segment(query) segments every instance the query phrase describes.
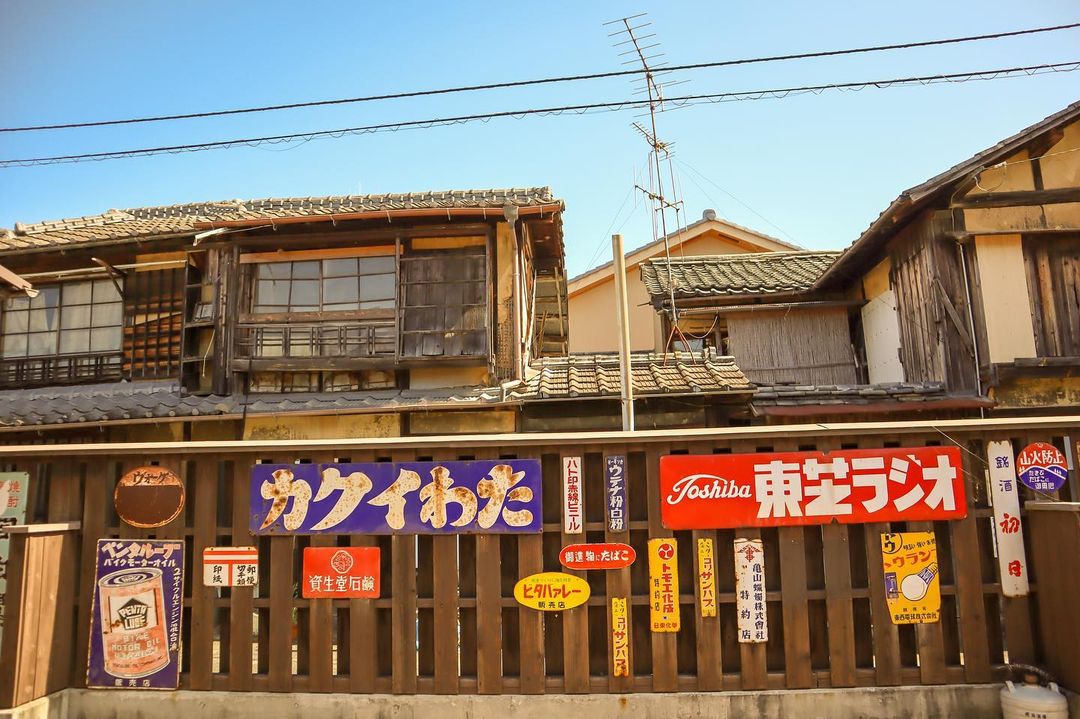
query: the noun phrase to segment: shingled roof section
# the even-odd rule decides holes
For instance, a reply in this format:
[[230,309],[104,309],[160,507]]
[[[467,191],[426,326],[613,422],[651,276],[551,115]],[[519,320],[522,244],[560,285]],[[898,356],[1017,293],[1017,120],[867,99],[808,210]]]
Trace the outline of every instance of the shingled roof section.
[[[681,352],[662,354],[649,352],[631,354],[632,381],[635,397],[695,393],[750,394],[754,386],[736,365],[732,357],[715,355],[710,352],[698,353]],[[533,362],[526,380],[527,388],[511,392],[511,396],[529,400],[618,397],[621,392],[619,354],[589,354],[546,358]]]
[[809,290],[840,253],[835,251],[801,251],[699,256],[679,258],[655,258],[641,264],[641,277],[654,304],[670,298],[670,287],[674,286],[675,299],[698,298],[716,296],[738,296],[770,294],[787,294]]
[[549,187],[437,191],[411,193],[220,201],[109,211],[101,214],[32,224],[16,223],[14,231],[0,228],[0,253],[98,244],[123,240],[191,234],[211,223],[250,220],[266,220],[268,225],[276,219],[305,217],[322,218],[368,212],[396,212],[412,210],[487,209],[500,216],[503,207],[508,204],[525,207],[562,203],[554,198]]
[[751,402],[754,413],[762,415],[852,413],[863,412],[937,410],[945,408],[962,409],[993,406],[993,401],[985,397],[949,394],[944,383],[938,382],[915,383],[900,382],[859,385],[802,385],[786,384],[758,385]]

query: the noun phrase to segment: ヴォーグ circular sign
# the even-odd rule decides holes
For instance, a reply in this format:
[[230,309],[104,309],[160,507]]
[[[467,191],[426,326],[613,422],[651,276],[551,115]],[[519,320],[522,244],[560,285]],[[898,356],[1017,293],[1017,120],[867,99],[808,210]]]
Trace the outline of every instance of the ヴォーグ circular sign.
[[1062,452],[1052,445],[1044,442],[1036,442],[1025,447],[1017,457],[1017,473],[1021,482],[1033,490],[1044,492],[1053,492],[1058,490],[1067,480],[1066,458]]
[[132,470],[123,475],[116,487],[114,494],[114,503],[117,514],[126,524],[141,528],[155,528],[167,524],[177,517],[183,509],[185,501],[185,491],[183,482],[177,474],[166,468],[158,466],[143,466]]

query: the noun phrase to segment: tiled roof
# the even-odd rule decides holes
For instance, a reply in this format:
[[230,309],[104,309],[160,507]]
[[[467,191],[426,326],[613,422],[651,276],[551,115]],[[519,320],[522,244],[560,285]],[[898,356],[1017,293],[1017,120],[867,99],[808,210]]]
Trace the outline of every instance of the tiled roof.
[[441,191],[412,193],[221,201],[109,211],[96,215],[30,224],[17,223],[14,230],[0,229],[0,252],[89,244],[127,239],[192,233],[207,223],[244,220],[267,220],[301,217],[325,217],[354,213],[414,210],[465,209],[489,209],[497,213],[508,203],[522,207],[559,203],[548,187]]
[[950,402],[959,407],[992,406],[993,402],[983,397],[953,395],[947,392],[946,386],[940,382],[915,383],[902,382],[859,385],[801,385],[785,384],[759,385],[750,403],[758,414],[782,414],[784,409],[803,408],[814,408],[815,412],[826,414],[830,408],[838,412],[856,412],[863,407],[892,405],[894,409],[915,411],[930,403],[941,403]]
[[[754,388],[735,363],[733,358],[706,353],[677,352],[665,355],[657,353],[631,353],[631,368],[635,397],[641,396],[688,393],[749,393]],[[560,398],[617,397],[622,392],[618,354],[591,354],[544,358],[532,363],[526,390],[512,393],[516,397],[535,400]]]
[[804,291],[811,287],[840,253],[833,251],[802,251],[798,252],[777,252],[671,258],[655,258],[641,264],[641,277],[651,298],[655,303],[669,297],[672,285],[677,299],[717,296],[734,296],[789,293]]

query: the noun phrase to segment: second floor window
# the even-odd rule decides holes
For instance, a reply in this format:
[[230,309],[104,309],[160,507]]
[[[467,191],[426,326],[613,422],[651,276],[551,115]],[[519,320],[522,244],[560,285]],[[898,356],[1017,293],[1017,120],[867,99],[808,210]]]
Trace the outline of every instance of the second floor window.
[[282,313],[355,311],[374,309],[393,309],[395,305],[395,262],[393,256],[370,256],[287,262],[269,262],[256,264],[253,312],[259,314]]
[[122,297],[111,280],[67,282],[65,284],[41,287],[37,297],[13,297],[4,301],[0,334],[0,355],[3,359],[116,352],[121,351],[123,318]]

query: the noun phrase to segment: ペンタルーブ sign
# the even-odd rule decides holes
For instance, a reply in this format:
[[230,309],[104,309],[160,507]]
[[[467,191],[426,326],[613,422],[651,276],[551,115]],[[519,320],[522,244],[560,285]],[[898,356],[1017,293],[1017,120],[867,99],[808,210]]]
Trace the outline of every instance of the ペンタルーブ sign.
[[835,520],[841,523],[942,520],[963,518],[967,511],[960,451],[954,447],[901,448],[724,455],[673,455],[660,458],[661,515],[664,526],[673,529],[700,529],[825,524]]

